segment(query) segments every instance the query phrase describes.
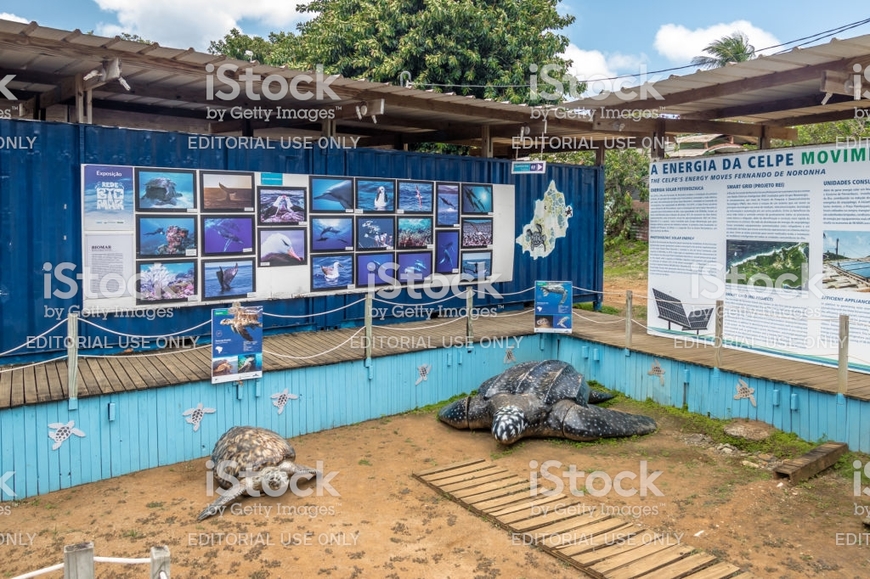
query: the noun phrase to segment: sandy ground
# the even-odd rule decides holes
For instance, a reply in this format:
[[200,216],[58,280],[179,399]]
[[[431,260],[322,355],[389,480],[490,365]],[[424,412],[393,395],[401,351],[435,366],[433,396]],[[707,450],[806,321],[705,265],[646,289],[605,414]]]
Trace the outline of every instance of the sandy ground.
[[[841,545],[865,532],[853,505],[870,505],[870,501],[853,498],[851,480],[830,472],[794,488],[774,478],[768,470],[743,465],[745,460],[764,465],[759,458],[726,454],[696,437],[691,445],[679,419],[653,411],[661,430],[646,437],[580,445],[551,440],[530,440],[503,448],[486,432],[457,431],[438,422],[433,412],[399,415],[292,439],[300,463],[313,465],[322,460],[323,471],[336,473],[329,482],[338,495],[243,498],[221,515],[197,523],[196,517],[207,503],[205,459],[164,467],[1,505],[0,576],[9,577],[60,562],[64,545],[93,540],[97,556],[146,557],[152,544],[169,545],[174,578],[236,577],[253,579],[314,577],[467,578],[578,577],[581,573],[445,498],[411,477],[412,472],[474,458],[487,458],[524,478],[535,474],[544,483],[537,466],[548,460],[560,461],[563,467],[548,470],[555,475],[572,465],[582,472],[602,471],[612,477],[623,471],[638,473],[643,460],[649,472],[662,471],[653,483],[663,496],[585,496],[589,509],[618,508],[641,529],[665,533],[672,540],[708,551],[761,577],[870,577],[870,535],[864,535],[862,545]],[[146,577],[146,569],[97,563],[97,577]],[[632,402],[624,402],[616,407],[639,412]]]

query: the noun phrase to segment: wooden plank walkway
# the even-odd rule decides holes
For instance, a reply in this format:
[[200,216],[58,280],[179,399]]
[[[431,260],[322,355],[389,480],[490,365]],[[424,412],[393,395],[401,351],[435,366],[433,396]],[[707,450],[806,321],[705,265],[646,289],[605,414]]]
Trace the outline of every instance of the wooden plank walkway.
[[[210,350],[208,346],[195,349],[164,350],[157,352],[96,357],[81,357],[79,364],[79,397],[175,385],[210,380]],[[360,328],[338,330],[299,332],[268,336],[264,339],[264,372],[275,371],[365,359],[364,329]],[[433,320],[373,326],[372,357],[387,356],[428,349],[459,346],[466,343],[466,318],[442,318]],[[721,369],[744,375],[787,383],[825,392],[836,392],[837,372],[835,368],[730,349],[724,349]],[[65,399],[68,395],[66,359],[0,373],[0,409]],[[688,347],[683,341],[648,335],[636,326],[631,349],[656,356],[712,368],[715,350],[711,347]],[[473,321],[474,341],[533,335],[532,309],[506,312],[493,317],[481,317]],[[623,318],[582,310],[575,316],[573,336],[621,348],[625,345]],[[848,397],[870,400],[870,374],[850,372]]]
[[[484,459],[474,459],[414,473],[415,478],[476,514],[484,517],[512,533],[512,541],[536,545],[549,554],[598,579],[677,579],[748,579],[752,576],[737,567],[665,536],[643,530],[633,523],[614,517],[582,504],[579,498],[562,494],[537,498],[531,491],[529,482]],[[560,509],[537,508],[549,505],[560,505]]]

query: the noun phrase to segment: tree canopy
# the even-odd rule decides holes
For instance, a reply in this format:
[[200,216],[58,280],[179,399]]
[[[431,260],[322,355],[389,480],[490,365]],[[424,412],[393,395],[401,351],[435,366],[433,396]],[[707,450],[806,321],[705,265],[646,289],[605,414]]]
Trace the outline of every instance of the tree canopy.
[[717,39],[704,48],[705,55],[697,56],[691,60],[691,64],[707,69],[720,68],[732,62],[743,62],[756,58],[755,49],[750,43],[747,36],[738,30],[730,35]]
[[560,15],[557,9],[560,0],[314,0],[298,7],[301,12],[315,14],[313,18],[298,25],[298,33],[272,32],[267,39],[245,35],[235,28],[222,39],[211,43],[208,51],[246,60],[256,60],[265,64],[309,70],[322,63],[326,73],[337,73],[347,78],[360,78],[375,82],[404,82],[403,72],[410,73],[410,80],[416,87],[516,102],[530,102],[529,81],[530,65],[555,65],[565,75],[571,62],[561,57],[569,42],[559,31],[573,22],[575,17]]

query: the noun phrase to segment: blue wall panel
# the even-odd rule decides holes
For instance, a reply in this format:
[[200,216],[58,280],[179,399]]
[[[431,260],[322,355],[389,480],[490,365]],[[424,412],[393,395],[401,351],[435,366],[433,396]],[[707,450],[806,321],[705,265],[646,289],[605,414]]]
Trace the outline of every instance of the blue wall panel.
[[[476,389],[484,380],[505,370],[506,347],[511,346],[517,362],[558,357],[573,364],[584,375],[639,400],[650,398],[679,407],[685,402],[691,411],[717,418],[756,418],[812,441],[826,438],[847,442],[852,449],[870,453],[870,403],[764,380],[655,357],[665,372],[665,385],[649,373],[654,357],[634,352],[626,356],[624,349],[556,335],[539,335],[501,340],[487,347],[429,349],[398,356],[373,358],[370,369],[361,361],[267,373],[261,380],[213,385],[207,382],[81,398],[76,409],[70,411],[66,400],[0,410],[0,472],[15,471],[11,486],[19,499],[145,469],[208,456],[218,437],[232,425],[249,424],[270,428],[289,438],[410,410]],[[52,450],[48,424],[72,421],[86,436],[71,436],[56,450]],[[201,404],[216,411],[205,415],[196,433],[182,413]],[[754,392],[756,407],[747,399],[733,399],[741,377]],[[280,416],[271,396],[286,390],[300,398],[288,401]],[[428,379],[417,384],[419,365],[431,365]],[[115,404],[114,420],[109,421],[109,404]],[[797,410],[792,410],[792,394],[796,395]]]
[[[530,288],[536,279],[571,280],[576,287],[594,290],[578,292],[576,302],[596,299],[603,287],[603,168],[549,165],[547,175],[510,175],[510,161],[365,149],[257,150],[188,147],[188,139],[196,135],[56,123],[0,120],[0,137],[37,137],[32,151],[0,150],[0,277],[0,312],[4,330],[0,335],[0,353],[16,347],[52,326],[57,320],[46,316],[46,308],[57,308],[65,316],[71,306],[81,306],[81,295],[63,299],[50,292],[70,290],[70,286],[54,280],[45,298],[43,264],[73,263],[76,269],[65,272],[69,277],[81,272],[81,164],[105,164],[363,176],[485,182],[515,185],[515,237],[521,234],[523,226],[531,221],[535,204],[553,179],[574,210],[565,239],[559,240],[549,257],[532,260],[516,246],[513,281],[494,285],[498,291],[507,294]],[[209,320],[211,306],[176,308],[172,319],[149,320],[110,317],[99,324],[134,335],[161,335],[183,330]],[[361,323],[364,316],[362,303],[347,310],[310,319],[265,318],[267,331],[332,328]],[[287,315],[317,314],[359,300],[358,294],[266,302],[266,312]],[[62,353],[63,326],[52,333],[56,340],[5,358],[8,363],[46,353]],[[118,338],[82,324],[81,335],[118,345]],[[521,304],[534,299],[530,291],[497,303]],[[394,302],[404,304],[417,303],[404,292]],[[445,307],[464,307],[464,299],[446,301]],[[496,303],[492,297],[476,299],[477,306]],[[207,337],[207,327],[192,334]]]

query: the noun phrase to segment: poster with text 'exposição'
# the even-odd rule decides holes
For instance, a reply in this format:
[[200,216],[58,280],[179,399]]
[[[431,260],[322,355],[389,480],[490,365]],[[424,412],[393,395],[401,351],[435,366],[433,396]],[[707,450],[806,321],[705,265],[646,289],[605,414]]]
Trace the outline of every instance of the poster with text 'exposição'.
[[853,369],[870,371],[870,143],[853,143],[757,151],[737,154],[655,162],[650,166],[649,333],[683,339],[685,344],[714,340],[716,300],[723,300],[723,338],[725,345],[820,363],[837,364],[839,315],[850,317],[850,363]]

